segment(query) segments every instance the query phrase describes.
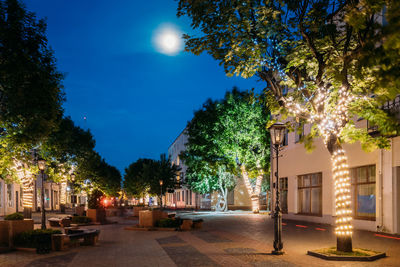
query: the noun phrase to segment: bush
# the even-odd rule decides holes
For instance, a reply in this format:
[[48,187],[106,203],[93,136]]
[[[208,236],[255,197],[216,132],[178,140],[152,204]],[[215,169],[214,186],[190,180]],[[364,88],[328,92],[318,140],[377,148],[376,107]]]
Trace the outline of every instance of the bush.
[[165,219],[161,219],[157,221],[156,221],[155,225],[156,227],[169,228],[175,228],[179,227],[179,221],[175,219],[171,218],[163,218]]
[[52,245],[51,235],[54,234],[61,234],[61,230],[46,229],[44,230],[38,229],[35,230],[27,231],[17,234],[14,238],[14,244],[15,246],[31,248],[36,248],[37,253],[40,254],[48,253],[51,249]]
[[83,216],[73,216],[71,222],[75,224],[86,224],[91,222],[91,219],[89,217]]
[[24,216],[22,214],[18,213],[13,213],[11,214],[10,214],[4,217],[5,220],[23,220],[24,218]]

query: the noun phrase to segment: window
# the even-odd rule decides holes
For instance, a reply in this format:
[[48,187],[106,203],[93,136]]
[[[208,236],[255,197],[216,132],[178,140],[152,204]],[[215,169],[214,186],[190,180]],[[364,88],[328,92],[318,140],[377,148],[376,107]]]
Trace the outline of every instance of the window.
[[59,205],[58,200],[58,191],[54,191],[53,194],[54,199],[54,203],[57,207],[58,203]]
[[287,202],[288,192],[288,178],[286,177],[279,179],[280,197],[280,204],[282,213],[288,213],[288,206]]
[[49,189],[45,189],[45,200],[44,198],[45,202],[45,208],[50,208],[50,202],[49,193]]
[[185,201],[185,191],[182,191],[182,201]]
[[0,207],[2,207],[3,193],[3,184],[1,180],[0,182]]
[[288,131],[289,133],[288,129],[285,129],[284,138],[282,145],[283,146],[287,146],[288,144]]
[[304,135],[304,124],[302,124],[298,123],[296,127],[295,134],[295,143],[301,142],[300,141],[301,139]]
[[7,199],[8,205],[9,207],[13,207],[13,188],[12,184],[7,184]]
[[352,186],[352,206],[355,218],[360,219],[371,220],[375,220],[376,218],[376,169],[375,165],[369,165],[350,169],[350,175]]
[[311,174],[302,175],[298,176],[298,205],[299,211],[298,209],[299,214],[322,216],[322,173],[315,173]]
[[20,206],[23,206],[23,190],[21,187],[20,192]]

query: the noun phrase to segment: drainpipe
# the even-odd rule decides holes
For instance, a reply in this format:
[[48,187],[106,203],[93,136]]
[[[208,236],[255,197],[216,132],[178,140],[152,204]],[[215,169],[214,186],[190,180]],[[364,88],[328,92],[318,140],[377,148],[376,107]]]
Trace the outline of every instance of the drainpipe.
[[379,184],[380,182],[379,191],[379,198],[380,214],[380,218],[379,223],[377,226],[377,230],[382,232],[383,228],[383,188],[383,149],[380,149],[380,155],[379,153],[380,158],[379,171]]

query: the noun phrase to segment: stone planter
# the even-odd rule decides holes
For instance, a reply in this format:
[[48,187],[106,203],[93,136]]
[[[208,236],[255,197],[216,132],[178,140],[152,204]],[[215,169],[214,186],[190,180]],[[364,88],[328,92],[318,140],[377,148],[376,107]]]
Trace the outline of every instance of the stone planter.
[[9,247],[13,247],[13,242],[14,236],[20,233],[25,231],[29,231],[34,229],[34,223],[32,219],[25,219],[23,220],[8,220],[0,221],[0,244],[8,244]]
[[143,211],[139,211],[139,226],[142,227],[154,227],[156,221],[164,218],[168,218],[168,214],[165,212],[158,210],[151,211],[147,210]]
[[182,231],[186,231],[191,230],[191,229],[193,225],[193,221],[189,219],[183,219],[182,223],[180,227],[180,228]]
[[133,207],[133,216],[137,216],[135,217],[139,216],[139,212],[143,210],[147,210],[147,208],[145,207]]
[[88,209],[87,212],[87,217],[89,217],[92,221],[93,222],[104,223],[106,221],[106,217],[105,210],[103,209]]
[[79,216],[84,216],[85,211],[85,207],[79,206],[80,207],[75,207],[75,213]]

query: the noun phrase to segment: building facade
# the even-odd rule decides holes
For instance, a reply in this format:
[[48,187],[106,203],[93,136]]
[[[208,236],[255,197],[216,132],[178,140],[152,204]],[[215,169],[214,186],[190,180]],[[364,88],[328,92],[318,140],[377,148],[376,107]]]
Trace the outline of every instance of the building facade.
[[[360,229],[400,234],[400,136],[390,138],[390,149],[377,149],[369,153],[363,151],[359,143],[347,144],[343,146],[347,156],[351,181],[351,199],[353,214],[353,228]],[[283,218],[323,223],[334,224],[335,220],[335,202],[334,183],[331,168],[331,157],[320,138],[315,140],[315,148],[311,153],[307,153],[303,144],[299,143],[300,138],[299,134],[293,132],[286,134],[286,142],[280,154],[279,163],[279,183],[281,191],[281,205],[283,212]],[[362,119],[357,122],[356,127],[366,127],[371,134],[379,134],[372,127],[368,127],[368,122]],[[307,124],[303,130],[303,134],[309,133],[311,127]],[[275,173],[276,162],[274,158],[271,173]],[[275,177],[271,176],[271,185],[275,181]],[[398,101],[398,114],[400,106]]]
[[174,192],[167,192],[163,200],[163,202],[167,207],[172,208],[182,209],[186,208],[193,209],[211,209],[211,200],[209,194],[203,195],[196,193],[192,191],[185,185],[186,179],[186,173],[187,167],[181,159],[180,155],[185,149],[185,144],[187,143],[188,137],[186,133],[186,129],[184,129],[174,141],[168,149],[168,156],[171,161],[171,164],[178,166],[180,170],[176,178],[176,183],[181,185],[174,188]]

